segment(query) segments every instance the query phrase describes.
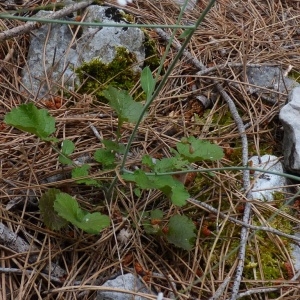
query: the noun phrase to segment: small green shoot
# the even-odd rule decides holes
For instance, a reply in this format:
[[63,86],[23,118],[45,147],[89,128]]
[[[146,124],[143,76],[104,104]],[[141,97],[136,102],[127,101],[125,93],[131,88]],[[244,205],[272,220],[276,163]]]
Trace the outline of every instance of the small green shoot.
[[113,169],[115,166],[115,153],[111,152],[111,151],[104,148],[103,148],[95,151],[94,155],[94,159],[103,166],[103,169]]
[[143,110],[143,106],[140,102],[135,102],[130,94],[126,91],[122,91],[115,88],[111,86],[109,86],[105,91],[104,89],[103,94],[108,100],[110,105],[116,112],[118,116],[119,122],[118,126],[120,130],[120,128],[124,122],[136,123],[138,121],[139,117]]
[[16,108],[12,109],[11,112],[7,113],[4,119],[5,123],[18,129],[27,132],[34,134],[40,138],[45,141],[57,141],[57,139],[49,136],[55,132],[55,120],[49,113],[46,109],[38,109],[32,102],[27,104],[22,104]]
[[115,155],[116,153],[120,154],[124,154],[125,150],[125,146],[116,142],[108,140],[102,140],[103,145],[104,143],[105,148],[99,149],[95,151],[94,155],[94,159],[103,166],[104,169],[112,169],[116,166],[115,161]]
[[224,155],[223,150],[222,148],[217,145],[213,144],[210,143],[210,142],[198,139],[192,136],[188,137],[190,138],[183,138],[181,142],[177,143],[176,147],[178,152],[182,157],[190,162],[197,162],[205,160],[210,160],[212,161],[222,159]]
[[192,220],[185,216],[177,215],[171,216],[167,224],[163,217],[163,211],[159,209],[156,209],[150,212],[143,212],[142,217],[142,224],[144,229],[147,234],[162,236],[166,238],[168,242],[173,244],[177,247],[181,248],[185,250],[192,250],[195,241],[196,235],[196,227]]
[[54,203],[57,195],[61,193],[61,191],[57,189],[53,188],[51,188],[43,194],[39,201],[39,207],[42,218],[45,225],[52,230],[59,230],[64,227],[68,224],[67,220],[59,216],[55,210],[54,209]]
[[155,163],[149,155],[145,155],[142,159],[142,163],[152,169],[155,173],[159,173],[170,172],[178,170],[188,170],[189,166],[189,164],[187,160],[183,160],[179,157],[173,157],[169,158],[157,159],[156,158]]
[[159,173],[163,173],[187,170],[187,173],[190,168],[190,163],[205,160],[215,160],[223,157],[223,152],[222,148],[218,146],[205,141],[199,140],[194,137],[190,137],[188,138],[183,138],[181,142],[177,143],[177,147],[178,153],[174,150],[172,151],[175,156],[170,158],[156,159],[152,159],[149,155],[145,155],[142,160],[143,164],[152,170],[152,174],[147,173],[142,170],[137,170],[133,173],[128,173],[123,175],[123,178],[128,181],[135,182],[139,189],[157,189],[163,192],[168,197],[169,197],[174,205],[181,206],[185,205],[187,200],[190,196],[185,188],[184,184],[172,176],[170,175],[159,175]]
[[99,212],[90,213],[86,212],[80,208],[78,202],[72,197],[68,194],[64,193],[59,193],[56,197],[54,204],[54,208],[58,215],[84,231],[91,234],[97,234],[103,229],[110,225],[110,220],[108,216],[100,214]]
[[156,174],[147,175],[144,171],[140,170],[136,170],[133,174],[124,174],[123,179],[136,183],[140,189],[157,189],[163,192],[166,196],[170,198],[173,204],[178,206],[182,206],[186,204],[186,200],[190,197],[189,193],[185,189],[184,184],[175,179],[170,175],[154,175]]
[[69,140],[64,140],[61,145],[61,153],[59,156],[59,162],[66,165],[72,165],[73,162],[72,161],[68,156],[74,152],[75,148],[75,146],[73,142]]
[[[85,164],[83,166],[77,167],[72,170],[72,178],[75,179],[83,177],[87,177],[89,176],[89,172],[90,166],[91,165]],[[89,185],[90,186],[101,187],[101,183],[95,179],[91,178],[83,178],[85,179],[80,179],[76,180],[76,183],[81,184]]]
[[145,67],[142,71],[141,76],[141,80],[140,78],[142,88],[145,93],[147,96],[147,101],[150,99],[154,91],[155,85],[155,81],[152,75],[151,71],[149,67]]
[[151,213],[145,212],[142,216],[143,221],[142,224],[144,229],[147,234],[151,234],[162,235],[161,224],[163,217],[163,211],[159,209],[155,209],[150,212]]
[[102,142],[104,145],[106,149],[119,154],[124,154],[126,148],[124,144],[118,143],[114,141],[103,139]]

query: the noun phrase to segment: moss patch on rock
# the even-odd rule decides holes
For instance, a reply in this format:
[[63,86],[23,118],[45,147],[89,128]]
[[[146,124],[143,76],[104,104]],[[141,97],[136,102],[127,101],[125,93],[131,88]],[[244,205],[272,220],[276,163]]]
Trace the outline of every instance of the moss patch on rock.
[[[80,85],[78,88],[78,92],[82,94],[94,94],[98,100],[102,102],[107,102],[106,98],[103,95],[103,90],[107,88],[110,85],[123,90],[130,91],[138,81],[140,77],[140,72],[133,70],[133,67],[137,62],[136,56],[128,51],[125,47],[118,47],[116,50],[116,56],[110,63],[106,64],[102,62],[100,58],[95,58],[88,62],[83,63],[81,67],[77,68],[75,71],[80,81]],[[140,95],[138,100],[142,100]],[[137,93],[134,97],[138,97]]]

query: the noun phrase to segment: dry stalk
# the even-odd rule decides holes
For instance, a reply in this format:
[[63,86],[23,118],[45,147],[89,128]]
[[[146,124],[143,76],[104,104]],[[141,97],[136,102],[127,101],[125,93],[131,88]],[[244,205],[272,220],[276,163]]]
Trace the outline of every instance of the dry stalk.
[[[35,22],[29,22],[24,25],[19,26],[2,32],[0,34],[0,42],[28,33],[33,30],[38,29],[41,25],[41,23]],[[45,20],[58,19],[66,16],[78,10],[86,8],[88,6],[94,2],[90,0],[88,1],[84,1],[82,2],[69,5],[58,11],[44,17],[43,17]]]

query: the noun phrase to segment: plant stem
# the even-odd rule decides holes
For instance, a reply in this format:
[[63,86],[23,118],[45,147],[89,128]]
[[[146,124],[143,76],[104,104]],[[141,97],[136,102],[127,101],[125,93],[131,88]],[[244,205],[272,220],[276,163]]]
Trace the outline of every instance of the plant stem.
[[[211,0],[193,27],[190,28],[190,31],[180,49],[177,53],[175,57],[162,79],[149,101],[147,101],[141,114],[130,136],[128,141],[123,159],[121,163],[120,168],[121,172],[123,171],[130,148],[135,136],[141,122],[150,105],[158,95],[161,90],[165,84],[183,53],[185,49],[189,43],[193,35],[198,27],[202,22],[207,14],[210,10],[216,1],[217,0]],[[115,177],[108,190],[108,195],[110,195],[112,190],[115,185],[117,181],[117,177]],[[182,9],[181,14],[182,16],[183,11]],[[169,42],[172,43],[172,41]]]

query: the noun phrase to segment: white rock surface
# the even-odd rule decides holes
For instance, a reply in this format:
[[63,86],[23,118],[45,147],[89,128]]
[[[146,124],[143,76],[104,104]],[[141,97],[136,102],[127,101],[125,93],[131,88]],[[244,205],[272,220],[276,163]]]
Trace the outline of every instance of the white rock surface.
[[[291,244],[292,250],[292,254],[294,265],[295,272],[299,272],[300,270],[300,249],[299,245],[293,244]],[[300,237],[300,233],[295,233],[295,236]]]
[[[254,174],[254,179],[255,181],[252,190],[252,195],[254,200],[269,201],[274,200],[274,192],[284,192],[284,188],[281,187],[287,185],[287,182],[285,177],[272,174],[264,173],[256,171]],[[270,155],[265,155],[260,158],[256,156],[251,157],[250,159],[253,163],[252,167],[263,169],[271,171],[283,173],[283,168],[282,164],[276,156]]]
[[[197,1],[198,0],[187,0],[187,3],[185,10],[193,10],[195,8]],[[183,7],[186,1],[186,0],[172,0],[181,7]]]
[[[103,63],[109,63],[114,59],[117,47],[126,47],[128,51],[136,56],[137,61],[141,62],[140,66],[145,58],[145,53],[143,44],[144,40],[144,32],[138,28],[126,27],[126,23],[122,18],[122,14],[116,8],[95,5],[87,7],[85,22],[97,22],[115,24],[119,23],[124,24],[124,27],[95,27],[83,26],[82,31],[80,36],[75,36],[71,30],[70,26],[58,24],[44,25],[40,28],[32,32],[30,46],[27,59],[27,63],[23,69],[22,80],[25,89],[31,94],[31,98],[35,97],[38,99],[49,94],[57,92],[62,86],[72,90],[77,80],[73,70],[78,67],[84,62],[87,62],[96,57],[101,59]],[[47,15],[52,12],[46,11],[41,11],[35,16],[40,17]],[[139,66],[136,66],[134,70],[139,71]]]
[[284,131],[283,145],[284,163],[286,169],[294,173],[300,174],[300,87],[295,87],[289,95],[289,102],[282,108],[280,112],[279,117],[283,125]]
[[[112,280],[109,280],[103,284],[103,286],[117,288],[126,290],[131,291],[145,293],[149,294],[149,291],[145,286],[137,277],[130,273],[123,275],[121,275]],[[102,291],[98,291],[97,296],[95,300],[146,300],[146,298],[132,295],[133,294],[122,293],[118,292]]]

